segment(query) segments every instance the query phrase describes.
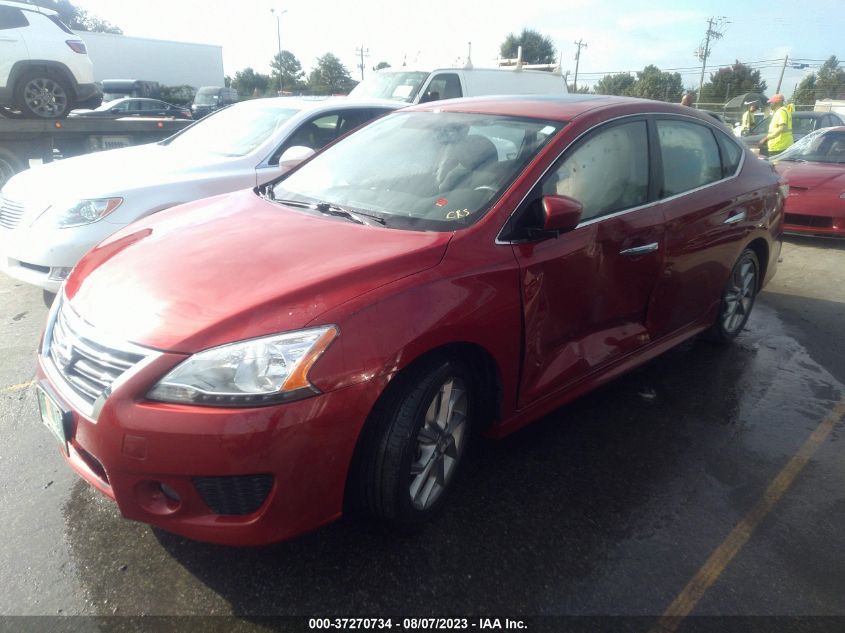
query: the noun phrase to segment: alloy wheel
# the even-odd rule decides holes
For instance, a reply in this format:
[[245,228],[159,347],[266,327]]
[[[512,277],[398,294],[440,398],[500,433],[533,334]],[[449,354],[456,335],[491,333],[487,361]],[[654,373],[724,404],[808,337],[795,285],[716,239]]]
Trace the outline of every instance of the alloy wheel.
[[62,85],[52,79],[45,77],[39,77],[31,80],[24,86],[23,96],[26,108],[38,116],[45,118],[61,116],[66,110],[68,106],[68,96]]
[[466,441],[468,394],[466,385],[460,378],[453,376],[446,379],[435,394],[426,411],[424,420],[417,437],[416,453],[411,465],[409,492],[413,507],[419,510],[426,510],[434,504],[449,484],[463,453]]
[[744,324],[754,303],[754,297],[757,286],[757,268],[754,261],[750,259],[745,259],[733,270],[729,285],[725,292],[722,315],[722,326],[726,333],[732,334],[738,331]]

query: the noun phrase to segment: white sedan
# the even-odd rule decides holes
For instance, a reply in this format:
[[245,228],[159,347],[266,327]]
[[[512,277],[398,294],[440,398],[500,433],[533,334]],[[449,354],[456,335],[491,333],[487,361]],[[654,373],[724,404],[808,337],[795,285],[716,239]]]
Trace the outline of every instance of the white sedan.
[[45,289],[45,296],[57,292],[70,271],[86,251],[122,227],[142,217],[184,202],[255,186],[270,181],[334,139],[372,119],[392,111],[403,104],[335,98],[317,100],[274,98],[243,102],[221,110],[162,142],[85,155],[31,168],[12,177],[0,192],[0,269],[9,276]]

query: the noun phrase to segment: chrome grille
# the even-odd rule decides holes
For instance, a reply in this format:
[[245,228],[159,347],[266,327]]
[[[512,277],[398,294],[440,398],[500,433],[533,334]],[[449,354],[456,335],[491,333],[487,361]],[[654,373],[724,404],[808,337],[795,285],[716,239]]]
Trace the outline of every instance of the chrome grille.
[[59,309],[53,328],[49,349],[49,356],[61,376],[70,388],[88,404],[93,404],[101,394],[105,392],[119,376],[143,359],[144,355],[111,348],[96,342],[89,337],[83,337],[80,332],[84,327],[65,303]]
[[0,197],[0,226],[10,229],[14,229],[19,224],[24,212],[24,205],[16,203],[4,197]]

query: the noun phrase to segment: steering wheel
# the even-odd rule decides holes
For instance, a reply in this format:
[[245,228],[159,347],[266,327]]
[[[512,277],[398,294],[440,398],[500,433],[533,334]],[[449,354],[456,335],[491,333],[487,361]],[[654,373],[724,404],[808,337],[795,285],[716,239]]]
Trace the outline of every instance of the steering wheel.
[[474,191],[489,191],[493,193],[497,192],[497,189],[492,186],[486,185],[481,185],[474,188]]

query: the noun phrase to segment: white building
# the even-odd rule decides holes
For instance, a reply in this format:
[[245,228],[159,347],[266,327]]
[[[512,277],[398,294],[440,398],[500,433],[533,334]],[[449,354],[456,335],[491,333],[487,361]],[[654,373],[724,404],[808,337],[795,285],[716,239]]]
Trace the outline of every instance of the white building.
[[134,37],[104,33],[74,31],[85,43],[94,66],[94,80],[99,81],[106,79],[128,79],[154,81],[166,86],[189,85],[197,88],[203,86],[224,86],[222,46]]

